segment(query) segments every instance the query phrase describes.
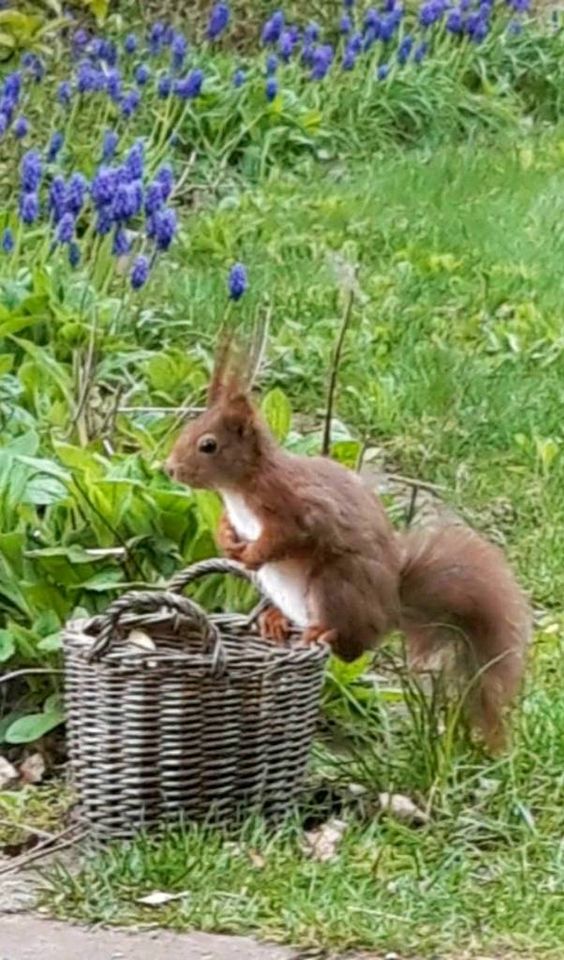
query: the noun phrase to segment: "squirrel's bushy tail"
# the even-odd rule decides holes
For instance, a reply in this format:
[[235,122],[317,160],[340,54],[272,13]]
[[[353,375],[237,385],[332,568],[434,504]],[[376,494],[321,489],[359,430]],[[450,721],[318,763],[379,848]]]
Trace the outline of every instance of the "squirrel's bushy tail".
[[404,554],[400,585],[401,627],[407,638],[409,659],[414,666],[421,666],[446,642],[458,639],[463,642],[456,646],[463,652],[468,700],[472,721],[481,731],[490,748],[496,749],[504,744],[504,708],[518,690],[523,671],[526,648],[531,632],[532,619],[529,606],[501,551],[467,528],[454,526],[405,534],[401,541]]

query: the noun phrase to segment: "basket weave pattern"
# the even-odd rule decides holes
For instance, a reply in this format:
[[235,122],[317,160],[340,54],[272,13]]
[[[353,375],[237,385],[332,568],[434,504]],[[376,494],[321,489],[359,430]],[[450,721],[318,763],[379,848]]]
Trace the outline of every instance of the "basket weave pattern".
[[179,593],[190,582],[208,573],[229,573],[249,578],[243,568],[226,560],[213,560],[197,564],[173,579],[167,591],[129,593],[113,603],[104,616],[70,623],[65,630],[66,688],[70,762],[83,820],[103,835],[126,836],[143,826],[182,815],[187,819],[228,818],[255,810],[278,816],[295,800],[303,780],[318,713],[320,692],[328,650],[323,644],[279,646],[260,640],[250,619],[236,615],[208,616],[193,602]]

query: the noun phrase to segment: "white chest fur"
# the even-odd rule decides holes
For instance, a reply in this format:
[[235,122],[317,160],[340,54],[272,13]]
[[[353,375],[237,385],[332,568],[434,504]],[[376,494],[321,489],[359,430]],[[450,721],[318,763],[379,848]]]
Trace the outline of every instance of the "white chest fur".
[[[306,628],[311,622],[307,599],[307,568],[301,560],[284,560],[265,564],[259,569],[257,576],[264,592],[291,622],[302,628]],[[258,539],[262,531],[261,521],[249,508],[243,496],[238,493],[220,491],[229,520],[240,538],[249,541],[254,541]]]
[[236,492],[226,492],[220,491],[229,520],[231,524],[240,538],[247,541],[256,541],[262,532],[262,525],[259,519],[249,508],[243,496]]

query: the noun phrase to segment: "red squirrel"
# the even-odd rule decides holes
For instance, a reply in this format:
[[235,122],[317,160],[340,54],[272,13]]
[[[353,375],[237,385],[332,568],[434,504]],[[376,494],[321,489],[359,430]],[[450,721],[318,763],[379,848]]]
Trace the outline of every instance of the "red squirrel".
[[454,526],[401,534],[393,528],[380,501],[359,476],[327,458],[292,455],[279,446],[253,404],[248,379],[224,350],[217,362],[208,393],[208,407],[179,435],[165,467],[174,479],[193,487],[216,490],[225,507],[217,538],[224,553],[254,571],[271,604],[260,618],[262,636],[281,641],[297,626],[307,643],[322,637],[340,658],[350,662],[376,646],[390,631],[401,630],[406,637],[410,664],[420,667],[444,642],[464,638],[472,718],[491,750],[504,744],[504,710],[519,688],[531,626],[530,609],[501,551],[469,529]]

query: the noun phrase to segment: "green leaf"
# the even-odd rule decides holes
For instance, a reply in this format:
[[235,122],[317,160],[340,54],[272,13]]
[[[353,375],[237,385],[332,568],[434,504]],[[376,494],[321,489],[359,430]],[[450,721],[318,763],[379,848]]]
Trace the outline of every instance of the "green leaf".
[[1,629],[0,632],[0,662],[3,662],[9,659],[14,653],[16,648],[14,639],[9,630]]
[[103,592],[109,590],[115,590],[123,580],[123,572],[117,569],[109,568],[101,571],[82,583],[70,587],[70,589],[77,590],[86,590],[98,592]]
[[0,355],[0,377],[11,371],[13,364],[14,357],[5,353],[4,355]]
[[26,715],[16,720],[11,724],[6,732],[5,737],[6,742],[13,744],[28,743],[32,742],[40,738],[62,723],[65,718],[64,713],[60,710],[52,710],[47,712]]
[[332,444],[331,449],[331,456],[339,463],[352,470],[356,470],[362,450],[362,445],[359,441],[351,440],[341,440]]
[[279,388],[275,388],[264,396],[262,404],[262,411],[269,426],[278,441],[282,443],[286,438],[291,428],[292,416],[291,406],[287,397]]
[[46,652],[55,652],[62,649],[62,644],[61,633],[59,631],[41,639],[37,645],[38,650]]
[[38,505],[48,505],[57,503],[63,500],[67,497],[67,489],[63,483],[53,477],[45,476],[37,476],[28,481],[22,499],[23,503]]
[[195,497],[197,511],[200,521],[199,528],[201,533],[205,528],[214,535],[217,529],[222,511],[221,501],[217,494],[210,491],[196,491],[194,495]]

